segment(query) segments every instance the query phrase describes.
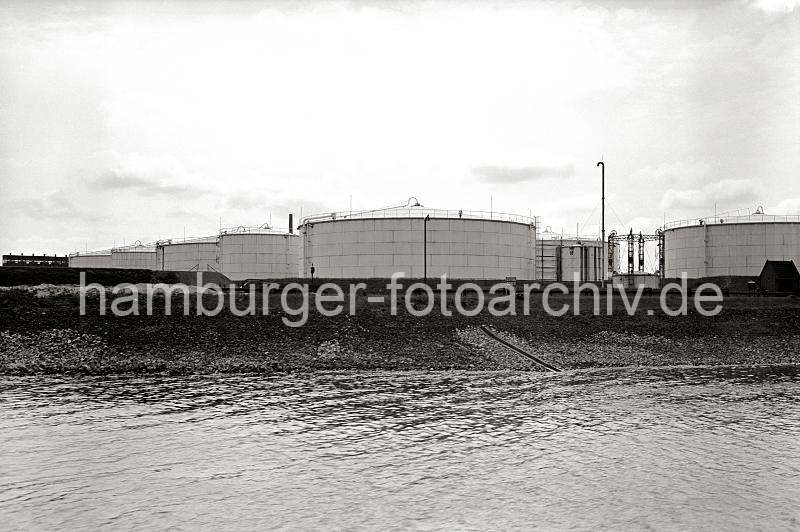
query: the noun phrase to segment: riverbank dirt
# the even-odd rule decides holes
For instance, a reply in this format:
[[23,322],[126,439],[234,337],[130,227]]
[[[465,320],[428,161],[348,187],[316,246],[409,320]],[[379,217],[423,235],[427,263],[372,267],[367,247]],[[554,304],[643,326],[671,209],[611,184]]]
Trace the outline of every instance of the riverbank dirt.
[[[155,299],[153,316],[99,316],[97,298],[89,299],[87,316],[79,315],[79,297],[67,291],[42,294],[32,290],[0,290],[0,374],[83,374],[146,373],[193,374],[249,372],[269,373],[335,370],[497,370],[501,369],[536,370],[536,366],[486,337],[479,326],[489,325],[510,342],[563,369],[595,367],[744,364],[800,364],[800,302],[793,298],[726,297],[721,314],[706,318],[691,310],[687,316],[669,317],[659,311],[658,297],[645,296],[635,316],[627,316],[622,303],[615,298],[613,314],[594,316],[585,312],[592,307],[589,298],[581,298],[584,314],[549,317],[535,301],[530,314],[511,316],[493,317],[485,311],[476,316],[443,316],[437,311],[426,317],[414,317],[402,309],[393,317],[387,304],[373,304],[360,297],[356,302],[357,314],[326,317],[312,310],[306,325],[295,328],[284,325],[276,296],[270,299],[270,314],[241,317],[226,310],[214,317],[194,315],[195,295],[190,301],[191,316],[182,316],[182,299],[173,299],[173,315],[164,315],[164,299]],[[574,301],[570,295],[551,298],[553,306]]]

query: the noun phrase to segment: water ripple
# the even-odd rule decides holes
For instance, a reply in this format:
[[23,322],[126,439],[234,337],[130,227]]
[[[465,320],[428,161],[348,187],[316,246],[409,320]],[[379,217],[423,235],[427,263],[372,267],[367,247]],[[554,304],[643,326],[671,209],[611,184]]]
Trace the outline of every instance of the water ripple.
[[674,368],[593,370],[551,374],[508,372],[344,373],[267,377],[256,375],[190,377],[0,378],[0,515],[10,528],[61,528],[111,526],[117,528],[187,527],[372,528],[393,529],[416,528],[496,529],[513,528],[738,528],[787,529],[800,527],[800,371],[797,367]]

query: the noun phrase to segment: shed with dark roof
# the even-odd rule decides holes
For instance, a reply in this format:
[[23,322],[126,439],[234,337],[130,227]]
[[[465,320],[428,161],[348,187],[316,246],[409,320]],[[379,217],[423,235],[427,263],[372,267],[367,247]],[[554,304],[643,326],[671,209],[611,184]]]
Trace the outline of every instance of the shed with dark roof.
[[800,290],[800,273],[792,260],[785,261],[767,260],[759,276],[759,284],[762,291],[769,293],[786,293],[795,292]]

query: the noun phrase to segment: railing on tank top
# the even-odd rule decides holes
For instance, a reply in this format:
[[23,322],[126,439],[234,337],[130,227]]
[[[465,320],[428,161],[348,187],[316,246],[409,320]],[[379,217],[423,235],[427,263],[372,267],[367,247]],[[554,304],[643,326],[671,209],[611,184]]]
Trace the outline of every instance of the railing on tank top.
[[736,214],[739,211],[731,211],[735,214],[719,214],[703,217],[671,221],[666,223],[662,228],[665,230],[681,227],[743,223],[781,223],[789,222],[800,223],[800,215],[773,215],[756,213],[740,214]]
[[300,224],[339,220],[349,220],[381,218],[385,219],[398,218],[424,218],[428,215],[432,218],[466,219],[473,220],[502,221],[520,223],[530,225],[536,225],[536,217],[489,211],[431,209],[423,207],[419,208],[399,208],[358,211],[346,211],[325,213],[304,217]]

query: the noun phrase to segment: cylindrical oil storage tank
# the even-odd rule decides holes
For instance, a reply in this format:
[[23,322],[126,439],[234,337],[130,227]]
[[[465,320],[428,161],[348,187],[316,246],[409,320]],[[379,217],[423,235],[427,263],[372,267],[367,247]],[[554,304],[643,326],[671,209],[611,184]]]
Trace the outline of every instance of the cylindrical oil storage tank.
[[70,268],[113,268],[111,250],[101,250],[103,251],[83,252],[78,252],[70,254],[68,259]]
[[156,260],[158,269],[166,271],[221,271],[219,255],[218,235],[179,241],[168,240],[158,242],[156,246]]
[[300,237],[285,230],[271,229],[265,226],[259,227],[239,227],[221,231],[218,242],[220,271],[230,279],[235,281],[251,279],[281,279],[297,277],[299,260]]
[[576,274],[581,282],[588,281],[603,281],[603,263],[609,264],[610,257],[611,267],[606,267],[606,279],[610,279],[612,273],[619,269],[619,247],[616,245],[608,258],[608,247],[604,258],[603,245],[599,239],[570,237],[554,236],[546,235],[537,241],[536,270],[536,278],[545,281],[558,281],[569,282],[573,281]]
[[400,271],[409,278],[423,278],[427,251],[427,274],[430,279],[444,274],[453,279],[503,279],[510,277],[533,280],[536,237],[535,219],[530,217],[474,211],[450,211],[419,208],[392,208],[354,213],[334,213],[304,218],[301,230],[303,240],[301,276],[310,277],[312,264],[317,278],[387,278]]
[[667,224],[664,231],[664,269],[666,278],[679,278],[684,271],[688,278],[697,278],[727,276],[758,276],[767,260],[793,260],[796,265],[800,264],[800,216],[783,216],[756,214],[743,216],[712,218]]
[[115,248],[111,249],[111,260],[113,268],[128,269],[142,269],[157,270],[155,246],[137,245]]

